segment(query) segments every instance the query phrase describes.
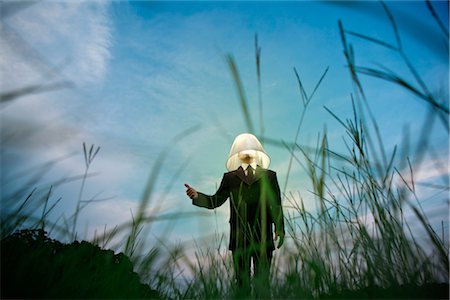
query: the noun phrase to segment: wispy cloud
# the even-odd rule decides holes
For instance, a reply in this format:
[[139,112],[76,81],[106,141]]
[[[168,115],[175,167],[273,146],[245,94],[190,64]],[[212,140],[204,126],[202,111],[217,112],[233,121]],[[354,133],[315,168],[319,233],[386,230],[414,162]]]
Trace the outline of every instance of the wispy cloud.
[[[1,106],[2,129],[1,133],[2,149],[2,168],[6,177],[28,169],[33,166],[78,152],[81,155],[81,141],[95,142],[99,139],[84,126],[70,118],[70,110],[74,108],[73,99],[79,88],[88,85],[93,86],[101,84],[107,74],[112,42],[112,26],[108,12],[109,4],[97,2],[37,2],[3,19],[0,40],[0,69],[2,74],[9,74],[2,77],[2,93],[22,89],[32,85],[44,85],[54,82],[69,82],[75,85],[76,90],[71,89],[38,94],[29,93]],[[41,182],[35,184],[44,185],[66,177],[82,174],[83,161],[75,158],[61,161],[51,170],[52,176],[42,176]],[[66,215],[70,212],[71,204],[75,197],[78,186],[67,185],[57,188],[55,193],[66,191],[61,205],[67,208]],[[7,186],[2,186],[4,194],[16,189],[25,182],[28,175],[25,171],[23,177],[13,181]],[[116,170],[108,176],[110,181],[120,173]],[[122,167],[121,171],[125,172],[126,168]]]
[[449,161],[448,156],[444,155],[446,156],[437,157],[433,159],[429,159],[419,166],[416,167],[416,171],[413,175],[416,182],[422,183],[426,183],[432,181],[441,180],[444,175],[448,179],[446,180],[448,183],[449,169]]
[[1,61],[1,70],[12,70],[3,85],[6,88],[36,80],[40,77],[43,82],[49,79],[47,72],[53,75],[57,74],[72,82],[79,84],[93,83],[103,79],[108,69],[108,62],[111,57],[110,50],[112,42],[112,25],[108,15],[108,4],[104,2],[39,2],[5,19],[5,26],[2,30],[3,59]]

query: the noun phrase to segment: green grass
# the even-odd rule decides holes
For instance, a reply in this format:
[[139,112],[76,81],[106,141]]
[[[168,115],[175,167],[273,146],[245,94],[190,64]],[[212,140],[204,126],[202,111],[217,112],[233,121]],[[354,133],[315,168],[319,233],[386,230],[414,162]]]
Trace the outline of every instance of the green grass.
[[[261,140],[285,149],[290,161],[285,180],[287,184],[293,164],[298,164],[310,180],[309,191],[318,203],[318,211],[307,211],[301,194],[288,193],[285,185],[283,201],[288,243],[278,254],[272,266],[271,298],[277,299],[348,298],[397,298],[408,297],[437,298],[448,295],[448,286],[436,285],[442,281],[448,284],[449,264],[448,237],[439,236],[430,225],[417,197],[414,171],[432,151],[429,147],[429,123],[436,121],[448,132],[448,103],[432,94],[408,57],[402,44],[396,23],[386,4],[381,3],[393,28],[396,44],[385,42],[345,28],[342,22],[338,23],[344,55],[355,90],[349,102],[354,113],[350,116],[339,116],[329,108],[324,107],[341,127],[347,151],[341,154],[329,143],[326,130],[320,132],[316,147],[301,146],[298,142],[304,119],[315,95],[326,80],[327,67],[309,94],[295,68],[293,76],[297,79],[303,106],[294,138],[289,142],[265,135],[262,114],[261,75],[261,49],[255,36],[255,49],[260,127],[254,125],[236,63],[231,55],[225,56],[237,90],[239,102],[247,129],[252,132],[259,128]],[[167,243],[168,237],[162,238],[159,244],[146,249],[144,238],[154,222],[189,217],[189,214],[171,213],[161,214],[157,209],[148,214],[156,181],[171,148],[167,148],[158,157],[150,174],[136,215],[130,215],[130,221],[98,234],[91,243],[106,248],[115,237],[125,236],[122,244],[113,249],[125,253],[132,261],[141,281],[147,283],[161,295],[169,299],[223,299],[234,297],[231,255],[224,249],[224,236],[215,236],[215,244],[218,248],[199,246],[193,250],[182,244],[174,246]],[[52,198],[52,189],[38,193],[35,188],[39,176],[35,176],[8,199],[2,199],[2,205],[21,199],[14,209],[2,214],[0,234],[3,241],[20,228],[42,229],[71,242],[79,238],[75,229],[82,209],[97,199],[82,200],[86,181],[91,175],[88,170],[99,150],[92,145],[89,150],[82,144],[86,167],[84,174],[54,183],[53,188],[68,181],[82,180],[76,209],[72,215],[62,216],[52,223],[48,217],[60,200]],[[418,99],[430,107],[430,113],[422,128],[416,152],[412,153],[406,136],[391,152],[387,151],[376,120],[370,110],[360,75],[369,76],[390,82],[411,92],[411,101]],[[349,38],[358,38],[398,52],[411,74],[400,75],[383,66],[378,69],[357,65]],[[415,222],[421,224],[430,242],[426,249],[412,229],[408,212],[413,212]],[[191,128],[174,138],[174,143],[194,132],[197,128]],[[434,13],[434,18],[443,30],[444,37],[448,39],[448,32]],[[54,161],[39,168],[49,173]],[[174,179],[178,178],[186,166],[177,169]],[[406,76],[412,74],[413,82],[405,80]],[[91,272],[101,272],[94,265]],[[448,183],[439,189],[449,190]],[[41,211],[38,218],[32,211]],[[103,285],[114,284],[103,281]],[[431,12],[433,7],[427,2]]]

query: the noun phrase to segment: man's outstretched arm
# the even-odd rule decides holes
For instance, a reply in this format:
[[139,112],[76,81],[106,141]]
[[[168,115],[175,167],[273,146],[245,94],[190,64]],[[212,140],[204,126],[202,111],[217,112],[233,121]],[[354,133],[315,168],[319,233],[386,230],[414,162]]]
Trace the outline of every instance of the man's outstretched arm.
[[229,196],[229,189],[224,176],[219,187],[219,188],[215,194],[210,196],[197,191],[193,188],[186,184],[185,185],[186,189],[187,187],[186,193],[192,200],[192,204],[197,206],[206,208],[211,209],[221,206],[225,202]]

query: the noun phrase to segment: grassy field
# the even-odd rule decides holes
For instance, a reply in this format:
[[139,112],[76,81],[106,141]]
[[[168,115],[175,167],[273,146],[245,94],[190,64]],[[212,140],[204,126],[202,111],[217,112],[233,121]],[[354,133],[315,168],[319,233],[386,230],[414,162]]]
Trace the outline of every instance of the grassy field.
[[[386,6],[382,4],[395,32],[396,44],[392,44],[347,30],[342,22],[338,24],[346,63],[355,89],[349,101],[354,114],[347,116],[340,116],[325,107],[341,126],[347,149],[345,153],[338,152],[329,142],[326,131],[320,132],[316,147],[301,147],[297,139],[309,107],[327,74],[326,68],[311,93],[306,92],[301,78],[295,70],[303,106],[297,129],[297,136],[293,141],[285,142],[273,137],[264,137],[265,143],[283,147],[290,156],[289,171],[294,164],[299,164],[310,179],[311,191],[318,203],[318,211],[306,211],[302,196],[289,193],[283,194],[283,205],[288,208],[285,219],[289,243],[281,250],[273,264],[271,287],[266,296],[275,299],[303,299],[448,298],[449,251],[448,236],[437,233],[421,206],[413,173],[430,153],[428,125],[432,121],[440,125],[435,130],[449,131],[448,114],[448,102],[432,93],[403,50],[394,19]],[[64,245],[46,238],[41,231],[35,236],[26,235],[26,239],[42,242],[18,268],[10,266],[6,269],[5,261],[13,261],[14,249],[8,252],[11,257],[2,257],[2,284],[14,284],[4,278],[25,279],[24,290],[34,276],[65,277],[60,283],[58,293],[43,294],[43,297],[77,296],[83,298],[116,298],[221,299],[234,298],[233,273],[230,254],[223,249],[199,247],[194,251],[187,250],[184,245],[165,247],[163,243],[144,252],[142,238],[152,223],[162,219],[189,217],[177,214],[156,215],[147,213],[155,182],[164,163],[166,152],[163,151],[156,161],[145,188],[137,214],[129,222],[98,234],[90,243],[94,248],[74,246],[63,251]],[[22,190],[2,200],[2,207],[15,207],[1,214],[1,233],[2,245],[10,241],[13,233],[25,228],[40,230],[66,237],[70,241],[77,241],[78,214],[90,203],[82,200],[84,186],[90,175],[89,169],[96,156],[101,155],[100,148],[83,144],[86,172],[77,178],[67,178],[60,181],[81,180],[76,211],[51,223],[48,217],[60,200],[49,203],[51,189],[40,195],[33,188],[40,178],[33,178],[23,186]],[[359,75],[367,75],[402,87],[411,93],[411,101],[420,100],[428,104],[430,113],[422,127],[421,138],[414,154],[404,138],[389,153],[369,107]],[[403,77],[382,67],[375,69],[356,65],[350,38],[356,38],[396,50],[409,68],[410,75]],[[236,62],[231,55],[226,58],[237,89],[243,114],[249,131],[254,131]],[[94,262],[80,260],[89,266],[85,273],[76,272],[63,264],[79,259],[81,251],[93,251],[100,254]],[[124,281],[134,281],[138,275],[140,281],[150,286],[151,290],[136,283],[121,292],[100,294],[93,292],[100,286],[108,288]],[[109,247],[111,241],[119,237],[124,239],[120,247],[112,249],[125,253],[119,257],[110,251],[99,251]],[[424,244],[411,227],[412,222],[421,226],[429,242]],[[255,38],[258,86],[260,94],[260,49]],[[31,192],[15,206],[10,205],[20,193],[31,188]],[[59,260],[63,267],[48,268],[43,261]],[[97,280],[104,272],[118,274],[101,281]],[[73,282],[81,284],[83,293],[75,294]],[[53,248],[47,253],[43,245],[51,243]],[[7,295],[2,288],[2,297],[14,297],[14,291]],[[434,188],[449,191],[448,184]],[[190,134],[191,128],[174,139]],[[51,291],[51,286],[42,285],[41,289]],[[116,270],[114,261],[123,261]],[[41,170],[50,170],[51,165],[44,165]],[[217,236],[218,245],[224,237]],[[448,42],[448,30],[443,33]],[[33,212],[40,210],[39,218]],[[262,124],[259,132],[265,132]],[[261,93],[259,99],[262,107]]]

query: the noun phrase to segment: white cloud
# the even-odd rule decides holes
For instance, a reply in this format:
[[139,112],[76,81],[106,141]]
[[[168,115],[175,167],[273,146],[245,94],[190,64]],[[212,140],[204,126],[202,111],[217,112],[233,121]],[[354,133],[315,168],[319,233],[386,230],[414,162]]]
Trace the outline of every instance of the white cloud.
[[[108,4],[99,2],[39,2],[3,20],[6,24],[2,27],[0,68],[2,75],[2,91],[10,91],[38,84],[47,84],[67,80],[77,84],[100,84],[107,72],[112,36],[111,24],[108,14]],[[81,149],[80,140],[95,140],[82,124],[71,122],[67,118],[69,111],[73,106],[74,94],[71,89],[56,92],[37,94],[32,93],[19,98],[2,108],[2,140],[5,147],[32,153],[28,158],[47,160]]]
[[449,172],[449,160],[447,156],[441,156],[443,157],[438,157],[434,159],[427,160],[422,164],[416,167],[413,171],[413,177],[416,182],[427,182],[438,179],[443,176],[448,176]]
[[[106,74],[112,40],[111,23],[108,16],[108,4],[104,2],[39,2],[21,11],[6,19],[2,34],[2,55],[1,66],[2,71],[8,74],[3,84],[5,88],[18,87],[32,83],[36,84],[38,79],[44,82],[50,79],[59,80],[65,79],[77,84],[95,83],[102,80]],[[56,73],[52,69],[56,67]]]
[[[105,2],[39,2],[5,19],[0,38],[0,68],[2,75],[2,92],[20,89],[33,85],[68,80],[78,87],[88,85],[101,85],[107,73],[112,43],[112,25],[108,14],[109,4]],[[43,93],[32,93],[17,98],[1,107],[2,129],[1,133],[2,151],[3,174],[8,176],[48,161],[52,161],[72,153],[79,154],[59,162],[53,168],[49,176],[42,176],[39,185],[46,190],[45,183],[83,173],[84,165],[81,144],[84,140],[89,148],[91,143],[98,145],[104,140],[89,129],[89,123],[69,118],[75,106],[80,105],[79,90],[66,90]],[[112,195],[118,191],[117,185],[132,171],[128,157],[123,155],[119,161],[106,150],[97,157],[91,172],[100,171],[102,175],[89,178],[84,196],[89,197],[107,187]],[[67,217],[73,211],[80,183],[76,182],[58,186],[54,191],[55,195],[63,195],[63,199],[54,212],[63,210]],[[2,189],[7,194],[25,182],[27,174]]]
[[[25,88],[31,85],[47,84],[67,80],[77,84],[100,84],[106,74],[108,61],[110,57],[111,35],[111,26],[108,15],[108,4],[98,2],[39,2],[5,19],[0,40],[1,44],[0,67],[2,78],[2,91],[10,91]],[[44,93],[31,93],[15,99],[4,106],[0,112],[2,119],[2,141],[4,150],[20,156],[14,168],[51,160],[81,150],[81,141],[98,141],[86,127],[86,123],[74,122],[67,118],[75,104],[73,89]],[[66,161],[58,166],[61,172],[79,170],[84,161]]]

